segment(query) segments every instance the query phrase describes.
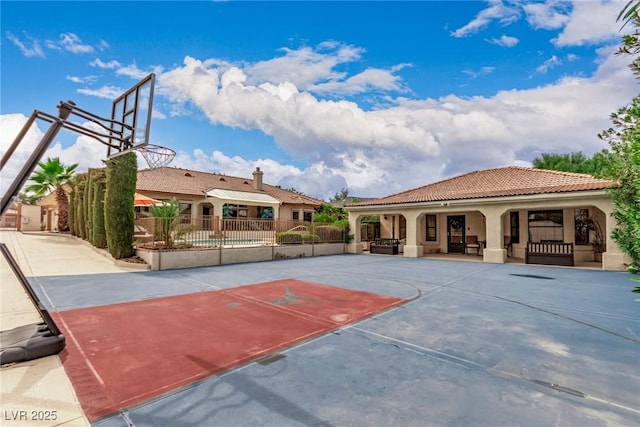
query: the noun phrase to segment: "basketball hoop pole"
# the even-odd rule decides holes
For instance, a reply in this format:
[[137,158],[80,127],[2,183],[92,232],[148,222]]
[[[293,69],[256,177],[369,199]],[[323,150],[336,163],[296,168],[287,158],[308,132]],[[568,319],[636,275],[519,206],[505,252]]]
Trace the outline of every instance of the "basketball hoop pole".
[[[0,172],[4,170],[9,160],[37,118],[50,123],[49,129],[45,133],[0,200],[0,215],[4,214],[40,161],[61,129],[65,128],[90,137],[108,146],[108,155],[112,150],[130,151],[148,143],[148,133],[151,116],[151,104],[153,97],[153,84],[155,77],[152,73],[115,101],[111,119],[104,118],[79,108],[71,101],[58,103],[58,117],[36,110],[29,117],[13,142],[0,160]],[[65,338],[34,291],[15,260],[4,244],[0,243],[0,251],[12,269],[18,280],[22,285],[44,322],[21,326],[13,329],[0,331],[0,365],[33,359],[59,353],[65,347]],[[140,99],[144,97],[140,90],[145,84],[149,89],[148,93],[150,104],[142,141],[137,146],[136,131],[137,115]],[[101,127],[106,133],[94,130],[68,120],[72,114]],[[117,104],[122,106],[122,121],[114,119]],[[167,151],[159,150],[154,154],[159,158],[167,157]],[[135,100],[133,107],[127,105],[130,96]]]
[[[8,208],[12,200],[19,192],[56,136],[63,127],[63,119],[57,118],[51,125],[17,176],[2,197],[0,215],[4,214]],[[14,142],[2,159],[1,164],[0,171],[3,169],[9,158],[28,130],[40,113],[39,111],[35,110],[30,117]]]

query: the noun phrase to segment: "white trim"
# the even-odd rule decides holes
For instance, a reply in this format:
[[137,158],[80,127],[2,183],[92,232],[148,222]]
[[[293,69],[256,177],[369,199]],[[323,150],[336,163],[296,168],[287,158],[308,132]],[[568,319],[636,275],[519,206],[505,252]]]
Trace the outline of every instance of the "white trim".
[[232,201],[243,202],[243,204],[258,205],[268,205],[266,206],[280,205],[281,202],[267,194],[247,192],[218,189],[214,189],[206,192],[206,196],[225,200],[228,201]]

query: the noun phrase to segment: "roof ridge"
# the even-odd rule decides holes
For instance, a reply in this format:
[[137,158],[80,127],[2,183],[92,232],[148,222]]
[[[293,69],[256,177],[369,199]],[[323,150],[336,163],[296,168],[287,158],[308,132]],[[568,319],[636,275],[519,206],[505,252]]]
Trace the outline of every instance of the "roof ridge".
[[192,169],[183,168],[172,166],[164,166],[157,168],[147,168],[139,170],[139,172],[156,170],[161,169],[169,169],[183,171],[191,173],[195,173],[199,174],[216,176],[223,177],[254,181],[252,180],[254,179],[232,175],[225,174],[221,173],[196,170]]
[[498,167],[487,169],[476,170],[470,171],[457,175],[446,178],[426,184],[422,186],[406,190],[396,193],[381,197],[383,199],[400,195],[407,193],[413,192],[427,187],[433,186],[457,179],[466,176],[483,172],[502,169],[512,168],[527,169],[532,169],[518,166],[508,166],[506,167]]

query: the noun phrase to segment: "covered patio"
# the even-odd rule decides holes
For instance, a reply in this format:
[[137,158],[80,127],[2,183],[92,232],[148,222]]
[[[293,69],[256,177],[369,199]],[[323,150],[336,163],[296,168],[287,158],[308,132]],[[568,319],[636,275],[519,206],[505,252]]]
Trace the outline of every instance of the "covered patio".
[[599,267],[606,270],[624,270],[627,259],[610,235],[617,224],[611,215],[613,207],[607,190],[614,182],[585,175],[517,167],[509,167],[477,171],[397,194],[347,206],[354,239],[348,250],[353,253],[361,252],[371,246],[362,243],[361,220],[378,214],[380,221],[380,238],[395,239],[402,248],[398,253],[406,257],[415,257],[457,254],[491,263],[507,263],[511,259],[533,264]]

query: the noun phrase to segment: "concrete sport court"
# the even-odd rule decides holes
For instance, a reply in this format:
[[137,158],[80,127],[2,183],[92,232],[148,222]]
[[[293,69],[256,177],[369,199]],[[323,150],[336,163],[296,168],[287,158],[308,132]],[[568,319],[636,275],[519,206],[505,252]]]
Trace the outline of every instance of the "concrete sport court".
[[405,258],[379,255],[341,255],[181,270],[29,277],[31,283],[65,332],[68,347],[59,356],[87,418],[95,426],[627,426],[640,425],[640,305],[633,300],[631,274],[582,269]]

